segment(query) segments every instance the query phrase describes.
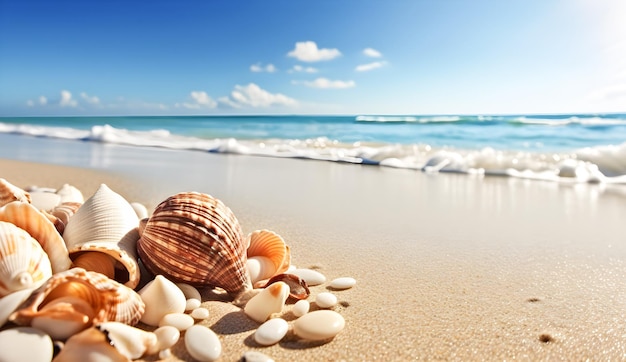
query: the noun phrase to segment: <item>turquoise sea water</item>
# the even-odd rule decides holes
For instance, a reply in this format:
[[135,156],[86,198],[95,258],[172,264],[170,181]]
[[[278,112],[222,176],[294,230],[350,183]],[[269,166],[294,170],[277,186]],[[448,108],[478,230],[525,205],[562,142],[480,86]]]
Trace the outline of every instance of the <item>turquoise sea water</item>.
[[493,174],[561,181],[623,183],[626,176],[626,114],[568,114],[564,115],[450,116],[384,116],[370,115],[348,116],[175,116],[141,117],[0,117],[0,133],[17,137],[37,137],[128,145],[140,147],[157,147],[208,152],[249,154],[262,156],[302,158],[416,169],[428,172],[452,171],[473,174]]

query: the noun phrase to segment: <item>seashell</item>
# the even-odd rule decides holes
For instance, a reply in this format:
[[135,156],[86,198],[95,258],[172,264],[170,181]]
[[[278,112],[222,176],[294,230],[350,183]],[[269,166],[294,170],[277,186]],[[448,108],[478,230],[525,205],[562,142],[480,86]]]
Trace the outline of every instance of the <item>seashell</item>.
[[0,361],[51,361],[53,357],[53,342],[51,338],[42,331],[29,327],[15,327],[17,328],[8,329],[0,332]]
[[149,355],[157,353],[159,349],[158,339],[155,333],[146,331],[120,322],[103,322],[94,327],[105,333],[111,345],[115,347],[121,354],[132,360],[135,360],[145,355]]
[[137,216],[140,220],[149,217],[148,211],[146,207],[142,204],[137,202],[130,203]]
[[8,222],[0,221],[0,297],[3,297],[13,292],[25,289],[33,289],[42,285],[52,274],[51,264],[48,256],[38,242],[22,229]]
[[44,210],[48,211],[51,210],[59,204],[61,200],[61,197],[52,191],[44,189],[37,189],[29,192],[31,197],[31,204],[39,210]]
[[194,325],[185,332],[184,343],[187,351],[195,360],[202,362],[207,362],[216,361],[221,356],[222,348],[219,338],[210,328],[200,325]]
[[[266,288],[270,285],[279,281],[285,282],[289,286],[290,290],[289,294],[292,298],[301,300],[302,299],[306,299],[310,295],[310,291],[307,284],[305,280],[293,274],[279,274],[274,276],[265,283],[261,283],[258,287]],[[255,288],[257,285],[255,283]]]
[[71,296],[57,298],[42,306],[37,316],[33,317],[29,325],[46,332],[55,340],[65,340],[76,333],[81,331],[91,326],[91,321],[94,316],[94,311],[91,305],[85,300]]
[[342,277],[334,279],[330,282],[329,287],[333,289],[339,290],[348,289],[356,285],[356,281],[354,278],[348,277]]
[[[250,271],[252,282],[269,278],[276,274],[282,273],[287,270],[291,261],[289,248],[286,245],[282,237],[274,232],[269,230],[264,229],[252,232],[248,236],[248,241],[249,245],[247,251],[248,263],[248,267]],[[250,258],[254,261],[258,260],[259,268],[251,268]]]
[[311,269],[301,268],[291,271],[291,274],[297,275],[300,278],[305,280],[308,286],[313,286],[322,284],[326,281],[326,277],[321,273]]
[[70,219],[77,211],[83,203],[71,202],[62,202],[49,212],[54,216],[61,222],[65,225],[67,225]]
[[[98,265],[102,265],[110,269],[110,262],[115,266],[115,276],[109,276],[131,288],[138,286],[140,278],[136,252],[136,243],[139,237],[137,229],[139,221],[133,209],[127,201],[120,195],[111,190],[107,185],[101,184],[97,191],[81,205],[68,222],[63,234],[70,256],[77,267],[90,268]],[[76,259],[80,256],[88,253],[101,253],[107,255],[112,259],[108,262],[102,263],[103,258],[98,256],[98,262],[92,263],[82,263],[76,264]],[[87,269],[100,272],[107,270],[93,269]]]
[[82,204],[85,200],[83,195],[81,191],[77,188],[73,186],[68,184],[65,184],[54,192],[59,196],[60,200],[59,204],[68,203],[75,203]]
[[59,353],[54,359],[54,362],[74,362],[78,361],[87,362],[99,362],[103,361],[112,362],[130,362],[129,358],[121,353],[117,348],[112,345],[110,340],[106,333],[94,327],[91,327],[69,338]]
[[71,265],[71,263],[65,243],[53,224],[47,218],[47,217],[30,204],[22,202],[12,202],[0,207],[0,221],[6,221],[12,223],[28,232],[35,240],[37,240],[47,254],[52,268],[52,272],[56,273],[68,270]]
[[306,314],[298,318],[293,324],[293,330],[296,335],[303,339],[317,341],[326,340],[334,337],[345,327],[345,320],[339,313],[329,310],[318,310]]
[[158,325],[160,327],[166,326],[170,326],[174,327],[180,331],[186,330],[193,325],[194,325],[195,321],[193,317],[187,314],[183,313],[170,313],[163,316]]
[[315,300],[316,305],[320,308],[330,308],[334,306],[338,303],[337,297],[333,294],[329,292],[322,292],[318,294],[317,293]]
[[29,297],[34,289],[29,288],[13,292],[5,296],[0,298],[0,328],[7,322],[10,315]]
[[141,260],[148,270],[155,274],[163,274],[173,281],[186,283],[196,286],[209,286],[220,287],[232,294],[237,294],[251,289],[251,283],[246,267],[246,244],[242,234],[241,226],[232,211],[219,200],[209,195],[195,192],[185,192],[171,196],[159,204],[147,222],[138,242],[137,247]]
[[182,291],[171,281],[161,275],[157,275],[154,279],[147,284],[138,292],[145,304],[145,312],[140,320],[144,323],[153,326],[158,326],[160,321],[166,314],[173,313],[183,313],[186,305],[186,300]]
[[55,299],[71,297],[84,301],[93,311],[93,316],[87,325],[108,321],[116,321],[131,325],[136,324],[144,313],[145,305],[140,296],[133,290],[99,273],[89,271],[79,268],[74,268],[67,271],[55,274],[36,290],[32,294],[17,311],[10,316],[9,320],[21,325],[30,325],[35,318],[54,318],[60,320],[72,320],[77,317],[82,319],[82,315],[88,315],[80,305],[69,300],[70,308],[64,303],[59,303],[58,308],[48,307]]
[[265,322],[255,331],[254,336],[254,340],[259,344],[264,346],[268,346],[277,343],[285,336],[288,331],[289,327],[287,321],[281,318],[274,318]]
[[289,286],[283,282],[278,282],[269,286],[253,297],[247,302],[244,308],[244,312],[252,319],[260,323],[264,322],[274,313],[280,313],[289,295]]
[[296,317],[300,317],[308,313],[310,308],[310,304],[307,300],[303,299],[295,303],[292,309],[292,312]]
[[11,202],[16,201],[27,203],[31,202],[30,194],[26,191],[12,184],[6,180],[0,177],[0,207]]

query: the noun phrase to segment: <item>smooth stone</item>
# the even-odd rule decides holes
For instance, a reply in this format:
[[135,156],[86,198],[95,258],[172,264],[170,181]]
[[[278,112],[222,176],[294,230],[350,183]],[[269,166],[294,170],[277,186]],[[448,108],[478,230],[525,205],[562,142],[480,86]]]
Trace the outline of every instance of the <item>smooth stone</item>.
[[180,331],[176,328],[172,326],[163,326],[156,329],[153,333],[157,336],[158,348],[160,351],[165,350],[170,348],[176,344],[180,338]]
[[171,313],[182,313],[185,311],[186,299],[182,290],[177,285],[161,275],[157,275],[154,279],[147,284],[138,292],[145,304],[145,311],[140,321],[151,326],[157,326],[164,315]]
[[329,287],[336,289],[348,289],[352,287],[356,284],[356,280],[354,278],[348,277],[342,277],[334,279],[330,282]]
[[191,285],[184,283],[176,283],[176,287],[177,285],[181,290],[185,296],[186,299],[196,299],[201,301],[201,295],[197,288]]
[[255,351],[246,351],[243,355],[240,360],[240,362],[275,362],[273,361],[275,360],[261,352]]
[[209,316],[209,310],[206,308],[200,307],[191,311],[190,316],[195,319],[207,319]]
[[167,326],[171,326],[181,331],[187,330],[190,327],[194,325],[195,321],[193,317],[187,314],[183,313],[171,313],[164,316],[159,323],[159,327]]
[[18,361],[41,362],[48,362],[52,360],[54,347],[52,339],[44,332],[34,328],[28,327],[15,327],[17,328],[8,329],[0,332],[0,362],[13,362]]
[[298,300],[294,305],[292,309],[292,313],[297,317],[300,317],[308,313],[310,309],[310,303],[306,300]]
[[209,362],[217,360],[220,357],[222,349],[221,343],[218,337],[210,328],[200,325],[194,325],[185,332],[184,343],[188,353],[197,360],[201,362]]
[[330,308],[334,306],[338,303],[337,297],[333,294],[329,292],[320,292],[316,297],[315,302],[318,307],[323,308]]
[[293,324],[294,333],[302,339],[318,341],[332,338],[338,334],[345,326],[345,320],[339,313],[329,310],[318,310],[306,314],[296,320]]
[[287,321],[281,318],[274,318],[265,322],[260,326],[259,326],[254,335],[254,338],[257,343],[264,346],[268,346],[279,342],[286,334],[289,328]]
[[186,302],[185,311],[190,311],[200,307],[201,303],[202,302],[198,299],[193,298],[191,299],[187,299]]
[[280,313],[286,301],[289,296],[290,288],[285,282],[277,282],[272,284],[250,299],[246,304],[243,311],[252,319],[260,323],[264,322],[274,313]]
[[326,277],[321,273],[311,269],[302,268],[291,271],[291,274],[297,275],[300,278],[305,280],[308,286],[313,286],[322,284],[326,281]]

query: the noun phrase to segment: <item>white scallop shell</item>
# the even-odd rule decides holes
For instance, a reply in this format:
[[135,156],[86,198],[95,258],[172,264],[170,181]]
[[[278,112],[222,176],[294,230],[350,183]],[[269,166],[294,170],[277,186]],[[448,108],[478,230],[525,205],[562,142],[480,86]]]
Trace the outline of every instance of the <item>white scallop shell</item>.
[[0,297],[3,297],[13,292],[25,289],[31,289],[36,288],[43,284],[52,274],[50,260],[38,242],[22,229],[8,222],[0,221]]

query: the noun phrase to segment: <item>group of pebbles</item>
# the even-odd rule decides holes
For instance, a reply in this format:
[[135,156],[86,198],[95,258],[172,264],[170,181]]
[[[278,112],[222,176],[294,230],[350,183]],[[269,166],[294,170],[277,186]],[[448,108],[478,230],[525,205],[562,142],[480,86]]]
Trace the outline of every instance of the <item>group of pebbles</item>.
[[[149,213],[143,205],[129,202],[104,184],[87,200],[79,190],[69,184],[57,189],[34,187],[22,189],[0,178],[0,361],[127,361],[139,359],[193,359],[199,361],[216,361],[222,354],[221,338],[206,322],[211,312],[205,301],[206,290],[227,296],[229,303],[240,307],[239,312],[258,326],[252,337],[258,346],[275,345],[289,334],[298,339],[323,343],[333,339],[345,326],[345,319],[334,309],[339,299],[331,292],[320,292],[314,297],[315,308],[311,308],[309,286],[326,284],[331,291],[347,290],[357,283],[352,277],[339,277],[327,283],[325,276],[316,270],[294,267],[291,263],[291,250],[282,237],[270,230],[257,230],[245,236],[233,212],[219,200],[209,195],[196,192],[183,192],[170,196]],[[273,361],[270,357],[257,350],[249,350],[240,357],[245,361]],[[183,345],[185,354],[181,356],[176,354]],[[294,318],[284,318],[286,309]]]

